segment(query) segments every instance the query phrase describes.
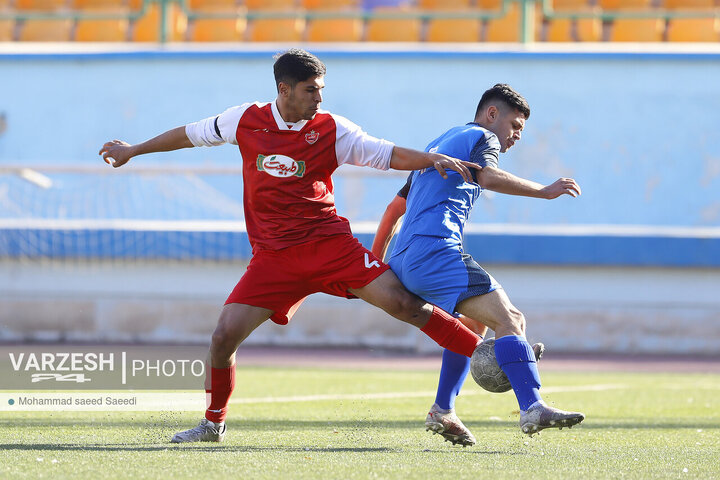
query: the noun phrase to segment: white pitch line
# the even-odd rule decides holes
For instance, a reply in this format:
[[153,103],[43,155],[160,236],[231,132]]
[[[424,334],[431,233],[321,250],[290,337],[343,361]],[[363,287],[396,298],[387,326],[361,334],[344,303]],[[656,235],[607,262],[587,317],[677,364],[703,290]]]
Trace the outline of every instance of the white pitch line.
[[626,389],[630,386],[623,384],[601,384],[599,385],[577,386],[551,387],[545,387],[541,388],[541,393],[552,393],[573,392],[596,391],[600,391],[622,389]]
[[[375,400],[401,398],[406,398],[429,397],[435,395],[436,391],[423,391],[421,392],[396,392],[361,394],[334,394],[276,397],[239,398],[231,400],[230,403],[242,404],[269,403],[282,403],[305,402],[336,400]],[[629,387],[627,385],[619,384],[606,384],[602,385],[551,387],[542,388],[542,393],[578,392],[589,391],[602,391],[616,389],[624,389]],[[483,394],[488,393],[478,389],[467,391],[463,391],[462,395],[466,396]]]

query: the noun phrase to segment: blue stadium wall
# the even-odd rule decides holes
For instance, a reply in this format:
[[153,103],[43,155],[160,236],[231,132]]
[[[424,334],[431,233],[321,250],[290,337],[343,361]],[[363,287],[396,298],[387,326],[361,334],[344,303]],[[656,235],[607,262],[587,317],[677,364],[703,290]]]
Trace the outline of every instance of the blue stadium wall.
[[[450,126],[471,121],[480,94],[495,82],[510,83],[527,97],[533,109],[521,142],[500,158],[502,168],[545,184],[565,175],[578,179],[584,195],[548,201],[486,193],[477,203],[466,234],[466,247],[503,285],[528,319],[528,339],[545,342],[551,351],[631,352],[717,355],[720,328],[720,138],[720,49],[679,52],[676,46],[639,53],[597,52],[598,46],[535,52],[516,50],[410,50],[363,45],[362,51],[310,48],[328,63],[324,108],[354,120],[370,133],[419,150]],[[225,297],[242,273],[250,253],[243,222],[240,176],[219,174],[217,169],[237,169],[241,162],[234,146],[197,149],[143,157],[117,171],[103,165],[97,153],[103,141],[116,138],[137,142],[178,125],[205,118],[244,101],[273,100],[272,56],[277,49],[251,46],[231,50],[131,47],[99,51],[102,46],[0,47],[0,342],[47,341],[207,342]],[[249,340],[258,344],[371,346],[433,351],[437,348],[414,329],[365,304],[314,294],[297,313],[291,329],[265,324]],[[404,182],[404,175],[343,166],[334,177],[338,209],[366,245],[387,203]],[[19,168],[35,168],[53,184],[47,189],[19,175]],[[206,169],[189,176],[174,169],[190,166]],[[151,176],[130,173],[140,168],[157,170]]]
[[[545,184],[563,175],[576,178],[584,190],[579,199],[563,198],[550,202],[490,194],[481,200],[473,213],[467,248],[483,262],[512,263],[720,267],[720,134],[720,53],[671,53],[476,51],[344,51],[325,47],[311,49],[328,64],[324,108],[352,119],[368,132],[418,150],[450,126],[471,121],[481,92],[496,82],[510,83],[527,98],[533,110],[520,143],[501,157],[500,167]],[[235,51],[185,51],[171,50],[0,54],[0,112],[6,125],[0,136],[0,166],[67,165],[98,166],[101,162],[96,152],[105,140],[117,138],[136,143],[167,129],[216,114],[244,101],[267,101],[275,98],[271,49]],[[171,238],[190,236],[182,245],[199,245],[190,255],[209,259],[248,258],[247,238],[240,227],[237,232],[141,232],[156,237],[157,251],[117,251],[112,242],[100,246],[83,240],[83,236],[138,235],[134,230],[54,230],[65,242],[49,242],[43,256],[183,258],[188,252],[174,251]],[[368,176],[361,189],[344,190],[343,166],[336,181],[338,210],[355,222],[375,222],[404,179],[397,176]],[[239,166],[239,155],[233,146],[148,156],[136,161],[143,166]],[[123,218],[190,221],[203,220],[242,221],[242,215],[210,212],[152,214],[153,189],[148,189],[148,202],[135,211],[124,209]],[[27,227],[6,225],[0,232],[0,256],[21,256],[24,238],[38,234]],[[59,219],[82,216],[83,212],[19,210],[14,202],[0,202],[0,219],[37,218]],[[229,187],[217,179],[208,181],[241,203],[241,186]],[[0,176],[8,198],[13,198],[15,177],[6,173]],[[222,250],[208,248],[221,235],[229,236]],[[71,178],[56,183],[56,189],[77,188]],[[372,228],[357,228],[362,240],[368,244]],[[32,205],[42,205],[43,190],[39,188]],[[108,210],[99,220],[113,219],[115,214]],[[513,230],[502,225],[523,226]]]

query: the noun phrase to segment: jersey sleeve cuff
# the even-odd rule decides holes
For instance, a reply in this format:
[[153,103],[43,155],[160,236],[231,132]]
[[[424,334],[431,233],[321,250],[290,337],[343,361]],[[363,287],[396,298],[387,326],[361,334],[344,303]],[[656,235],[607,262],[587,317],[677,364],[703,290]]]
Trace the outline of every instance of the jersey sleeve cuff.
[[195,147],[208,146],[215,146],[224,144],[225,142],[222,138],[217,135],[215,125],[215,117],[210,117],[199,121],[185,125],[185,132],[188,138]]

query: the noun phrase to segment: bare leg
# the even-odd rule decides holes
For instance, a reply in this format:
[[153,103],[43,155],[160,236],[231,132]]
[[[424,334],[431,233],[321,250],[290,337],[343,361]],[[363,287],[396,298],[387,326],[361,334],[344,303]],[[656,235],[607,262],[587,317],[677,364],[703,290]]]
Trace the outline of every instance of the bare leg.
[[507,295],[503,289],[498,289],[484,295],[471,297],[459,303],[456,310],[475,321],[479,322],[494,330],[497,338],[509,335],[525,336],[525,319],[523,315],[510,301]]
[[209,395],[209,403],[206,412],[206,419],[215,423],[222,423],[227,415],[229,400],[235,385],[235,359],[236,351],[240,343],[246,339],[252,331],[265,321],[271,315],[272,311],[262,308],[241,304],[229,304],[224,307],[212,338],[210,353],[210,364],[206,370],[205,390]]
[[426,325],[432,313],[433,306],[410,292],[405,288],[397,277],[390,269],[368,284],[360,289],[350,289],[350,292],[367,302],[382,309],[390,315],[400,320],[420,328]]
[[441,346],[461,355],[470,357],[480,340],[478,336],[459,321],[441,309],[426,302],[408,291],[401,283],[392,271],[388,270],[363,288],[351,290],[355,295],[372,304],[381,308],[389,314],[398,319],[415,326]]
[[499,289],[485,295],[472,297],[461,302],[457,307],[459,312],[483,323],[494,330],[496,334],[495,352],[500,366],[509,379],[515,393],[521,411],[520,426],[523,432],[531,435],[546,428],[559,428],[570,427],[583,421],[585,417],[582,413],[565,411],[546,405],[542,400],[539,391],[541,385],[536,363],[536,356],[525,338],[525,317],[510,301],[503,289]]
[[223,309],[212,337],[210,349],[210,357],[212,368],[226,368],[235,364],[235,353],[238,347],[250,334],[254,330],[269,318],[273,312],[264,308],[241,304],[228,304]]
[[531,406],[542,401],[539,391],[541,385],[533,351],[524,336],[525,332],[525,318],[512,304],[503,289],[499,289],[484,295],[472,297],[465,300],[457,306],[458,310],[470,317],[478,320],[495,330],[496,338],[494,350],[499,365],[507,376],[517,397],[521,411],[527,411]]
[[228,304],[223,309],[216,328],[212,336],[208,362],[206,369],[205,389],[208,399],[208,406],[205,413],[205,417],[197,427],[178,433],[171,439],[171,443],[181,443],[205,441],[210,442],[219,442],[224,439],[226,431],[225,419],[227,415],[229,399],[234,389],[235,381],[235,353],[238,347],[253,331],[270,317],[273,312],[267,309],[243,304]]

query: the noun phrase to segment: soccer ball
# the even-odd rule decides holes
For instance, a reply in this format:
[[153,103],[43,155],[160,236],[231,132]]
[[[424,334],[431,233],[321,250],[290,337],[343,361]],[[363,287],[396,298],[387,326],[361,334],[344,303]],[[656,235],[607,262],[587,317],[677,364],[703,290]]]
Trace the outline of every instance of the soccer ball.
[[470,371],[473,378],[478,385],[484,389],[494,393],[499,393],[509,391],[512,387],[507,377],[499,366],[496,358],[494,349],[495,339],[491,337],[477,346],[471,357]]

